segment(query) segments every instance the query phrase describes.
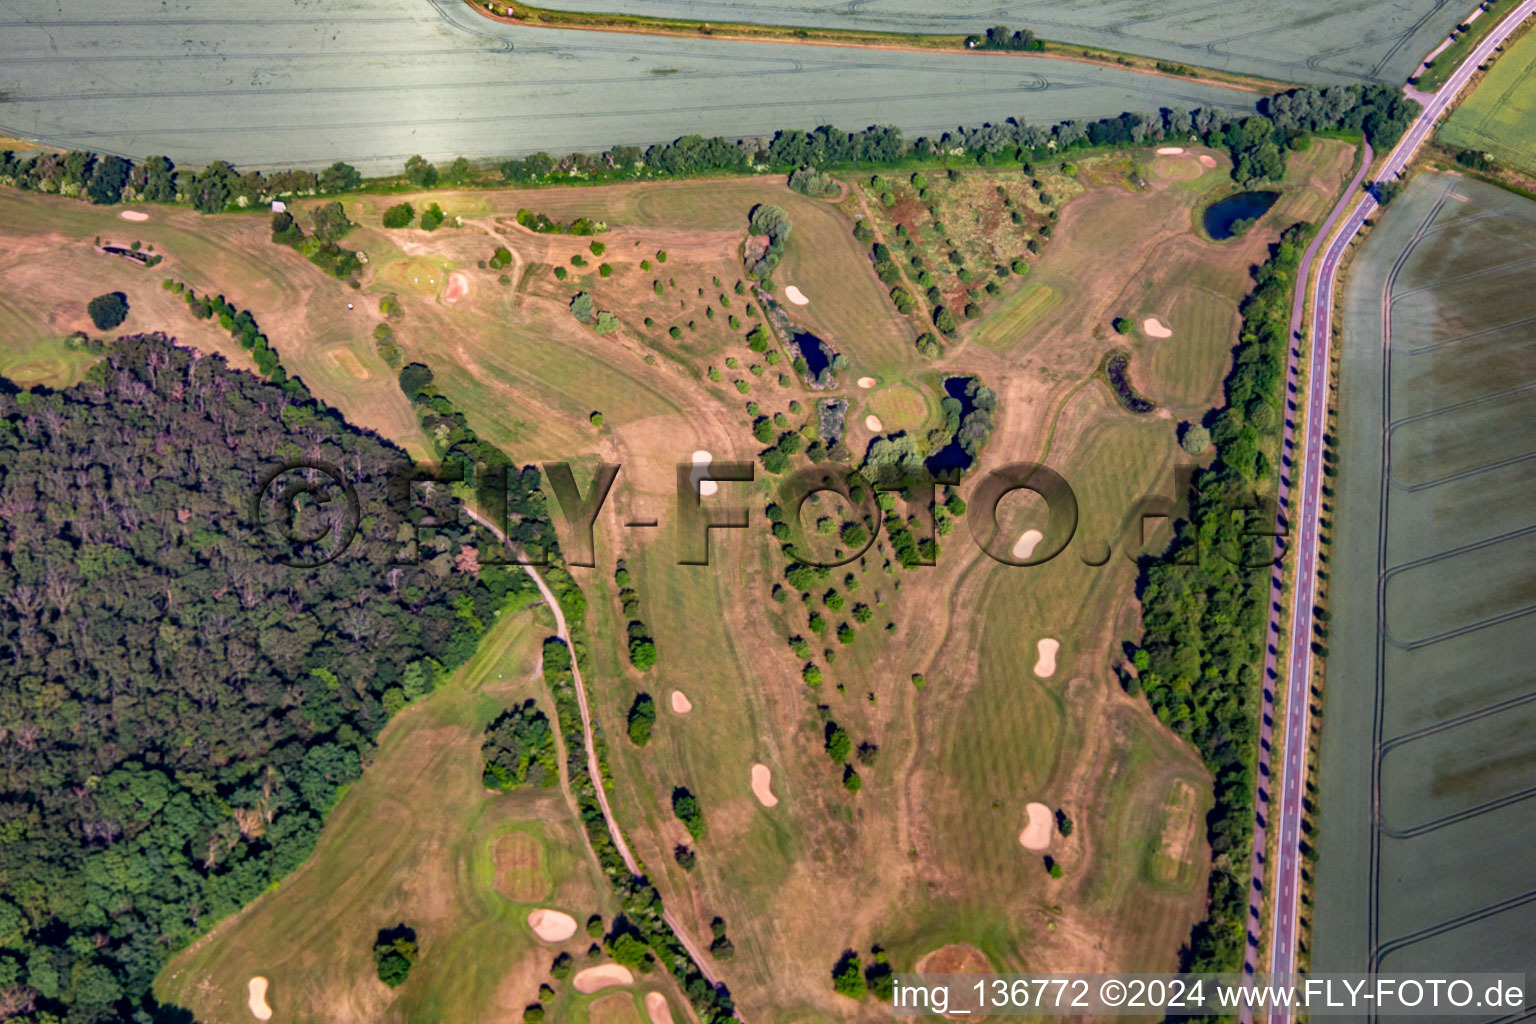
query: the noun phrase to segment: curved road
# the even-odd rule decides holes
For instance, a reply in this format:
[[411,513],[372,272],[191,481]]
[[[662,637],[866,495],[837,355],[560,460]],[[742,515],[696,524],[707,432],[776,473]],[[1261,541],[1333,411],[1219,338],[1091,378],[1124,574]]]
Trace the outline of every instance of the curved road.
[[[565,617],[558,600],[541,575],[532,565],[523,564],[522,568],[535,583],[555,619],[557,636],[572,650],[571,665],[574,685],[581,717],[587,756],[587,766],[608,831],[628,870],[637,878],[645,875],[629,847],[611,809],[602,781],[602,775],[593,740],[591,716],[585,688]],[[663,918],[692,958],[702,974],[711,985],[718,987],[721,983],[699,947],[691,940],[670,911],[664,910]],[[468,505],[460,505],[466,515],[493,533],[501,543],[508,544],[507,536],[499,526]]]
[[[1300,884],[1300,842],[1310,723],[1311,637],[1317,575],[1318,519],[1321,507],[1322,458],[1329,378],[1333,298],[1339,264],[1344,252],[1378,204],[1370,193],[1355,199],[1364,168],[1346,196],[1340,201],[1304,258],[1298,277],[1306,280],[1317,248],[1343,213],[1354,203],[1340,230],[1329,241],[1315,276],[1311,326],[1312,344],[1307,385],[1304,454],[1299,491],[1301,532],[1287,653],[1287,687],[1276,865],[1271,885],[1276,894],[1273,911],[1270,972],[1277,975],[1295,974]],[[1400,174],[1478,68],[1536,8],[1536,0],[1526,0],[1480,42],[1437,93],[1427,96],[1414,94],[1426,107],[1382,164],[1372,181],[1390,181]],[[1250,892],[1249,947],[1244,970],[1252,973],[1264,884],[1263,839],[1269,804],[1269,763],[1274,661],[1280,636],[1278,603],[1271,603],[1269,634],[1252,881]],[[1288,406],[1294,405],[1305,289],[1298,290],[1292,318],[1293,345],[1287,378]],[[1293,421],[1288,408],[1279,514],[1282,526],[1290,518],[1289,485],[1284,473],[1293,471]],[[1288,1024],[1290,1013],[1271,1013],[1271,1024]],[[1371,154],[1367,146],[1363,167],[1370,166]],[[1278,567],[1272,596],[1278,599]]]

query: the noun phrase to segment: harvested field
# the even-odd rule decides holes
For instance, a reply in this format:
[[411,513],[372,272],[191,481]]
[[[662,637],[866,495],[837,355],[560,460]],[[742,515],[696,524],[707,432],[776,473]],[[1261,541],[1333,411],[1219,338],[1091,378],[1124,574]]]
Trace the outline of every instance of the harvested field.
[[1339,524],[1330,561],[1328,707],[1322,733],[1320,835],[1313,966],[1316,971],[1536,970],[1528,896],[1536,886],[1536,864],[1524,853],[1535,840],[1536,728],[1530,665],[1536,651],[1533,529],[1536,437],[1528,395],[1536,386],[1530,327],[1536,304],[1527,283],[1536,251],[1536,203],[1461,176],[1427,173],[1415,177],[1354,255],[1344,300],[1339,428],[1342,463],[1336,505],[1324,513]]
[[[239,167],[296,166],[319,168],[341,158],[370,173],[398,172],[405,157],[497,159],[534,152],[601,151],[621,141],[646,145],[694,132],[742,137],[833,122],[848,130],[884,122],[919,131],[1021,115],[1033,123],[1114,116],[1127,109],[1209,105],[1252,110],[1254,94],[1201,83],[1033,57],[982,60],[969,53],[849,50],[811,45],[741,42],[543,29],[489,21],[464,4],[380,0],[363,8],[294,9],[286,0],[253,0],[234,13],[212,8],[151,10],[124,0],[93,7],[93,16],[116,24],[106,35],[39,0],[23,0],[9,9],[12,22],[0,43],[0,59],[8,68],[7,131],[64,147],[85,146],[105,152],[159,153],[197,167],[221,158]],[[219,63],[263,68],[259,80],[219,74]],[[487,82],[497,82],[495,103],[487,103]],[[79,82],[79,89],[57,89],[64,77]],[[347,75],[335,74],[335,61],[346,62]]]

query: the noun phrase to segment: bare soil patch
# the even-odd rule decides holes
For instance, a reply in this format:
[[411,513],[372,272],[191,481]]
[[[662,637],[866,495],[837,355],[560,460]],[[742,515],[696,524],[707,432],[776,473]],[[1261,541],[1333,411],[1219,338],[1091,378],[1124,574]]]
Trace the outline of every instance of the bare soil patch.
[[452,305],[469,293],[469,281],[467,276],[461,272],[454,272],[449,275],[448,282],[443,294],[444,301]]
[[993,966],[985,955],[974,946],[963,943],[955,943],[943,946],[930,952],[921,958],[916,966],[917,973],[989,973],[994,970]]

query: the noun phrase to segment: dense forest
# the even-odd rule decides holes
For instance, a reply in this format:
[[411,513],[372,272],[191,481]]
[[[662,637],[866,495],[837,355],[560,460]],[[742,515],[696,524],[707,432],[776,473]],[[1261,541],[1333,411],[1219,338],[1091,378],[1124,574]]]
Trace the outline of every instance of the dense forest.
[[[150,1020],[150,982],[167,957],[213,923],[244,905],[307,858],[337,791],[357,777],[389,715],[424,693],[470,653],[504,601],[532,584],[520,569],[466,568],[450,530],[424,541],[414,565],[395,565],[400,512],[387,502],[388,482],[409,460],[397,447],[351,428],[314,401],[151,336],[119,340],[81,384],[59,393],[0,393],[0,757],[0,1019]],[[314,571],[282,565],[248,511],[270,471],[295,458],[338,467],[356,491],[359,534],[335,560]],[[282,477],[294,488],[313,471]]]
[[[1141,686],[1158,717],[1196,747],[1215,780],[1215,805],[1206,820],[1212,855],[1209,914],[1192,935],[1184,966],[1195,971],[1238,971],[1245,947],[1263,662],[1273,538],[1263,532],[1272,523],[1278,442],[1283,421],[1285,365],[1292,295],[1298,266],[1312,228],[1298,223],[1284,232],[1270,259],[1256,270],[1255,287],[1241,307],[1243,318],[1234,366],[1226,382],[1226,407],[1213,416],[1208,430],[1216,448],[1216,460],[1193,478],[1188,521],[1181,523],[1168,555],[1144,569],[1141,585],[1145,637],[1134,657]],[[1253,515],[1234,514],[1234,509],[1256,509]]]

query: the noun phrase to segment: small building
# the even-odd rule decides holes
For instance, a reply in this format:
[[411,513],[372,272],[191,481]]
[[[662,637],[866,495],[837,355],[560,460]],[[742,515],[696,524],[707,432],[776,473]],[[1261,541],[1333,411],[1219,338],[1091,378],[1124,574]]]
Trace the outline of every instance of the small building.
[[271,209],[273,213],[286,212],[286,204],[280,200],[273,200],[271,204]]

